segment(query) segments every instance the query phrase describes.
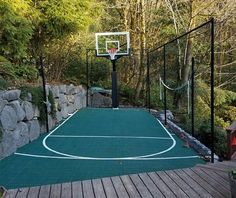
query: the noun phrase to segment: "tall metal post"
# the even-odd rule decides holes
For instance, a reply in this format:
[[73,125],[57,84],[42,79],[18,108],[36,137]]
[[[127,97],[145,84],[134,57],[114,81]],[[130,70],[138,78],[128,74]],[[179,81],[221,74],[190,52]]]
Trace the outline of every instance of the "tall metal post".
[[86,86],[87,90],[86,95],[86,107],[88,107],[88,99],[89,85],[89,71],[88,56],[89,51],[87,48],[86,53]]
[[211,71],[211,162],[214,163],[214,154],[215,150],[214,146],[215,140],[214,123],[214,18],[212,18],[211,21],[211,65],[210,63]]
[[46,131],[49,132],[49,127],[48,118],[47,103],[48,99],[47,101],[46,85],[46,83],[44,71],[43,58],[42,53],[39,58],[40,60],[40,65],[41,69],[40,67],[41,72],[40,72],[42,77],[43,87],[44,103],[45,108],[46,122]]
[[113,68],[112,75],[112,106],[113,108],[117,108],[118,106],[118,100],[117,85],[117,77],[116,66],[115,64],[116,60],[111,60]]
[[195,124],[194,117],[194,93],[195,89],[194,86],[195,88],[194,75],[195,77],[194,69],[195,61],[193,57],[192,58],[192,63],[191,68],[192,72],[191,77],[191,117],[192,133],[193,138],[195,134],[195,129],[194,122]]
[[149,53],[147,53],[147,80],[146,84],[147,82],[146,89],[147,89],[146,96],[146,103],[148,107],[150,113],[150,107],[151,109],[150,104],[150,66],[149,57]]
[[[164,45],[163,54],[163,64],[164,72],[163,76],[164,74],[164,78],[163,80],[166,85],[166,45]],[[163,86],[164,90],[164,108],[165,122],[164,121],[165,125],[167,125],[167,107],[166,94],[166,90],[165,86]]]

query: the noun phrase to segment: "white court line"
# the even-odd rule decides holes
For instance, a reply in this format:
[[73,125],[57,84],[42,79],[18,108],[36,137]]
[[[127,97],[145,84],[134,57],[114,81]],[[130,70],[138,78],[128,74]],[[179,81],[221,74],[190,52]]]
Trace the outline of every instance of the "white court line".
[[59,126],[49,133],[43,140],[43,146],[48,150],[52,152],[63,156],[68,157],[79,159],[96,160],[120,160],[131,159],[144,158],[151,157],[165,153],[171,150],[175,147],[176,143],[175,139],[174,139],[168,131],[162,124],[158,119],[156,119],[161,125],[167,133],[172,141],[173,142],[171,146],[168,148],[162,151],[155,153],[140,156],[122,157],[116,158],[118,157],[110,158],[100,158],[98,157],[82,156],[73,155],[69,154],[60,152],[49,147],[46,143],[47,138],[53,133],[61,126],[70,118],[74,115],[77,111],[76,111],[69,117]]
[[115,138],[120,139],[161,139],[165,140],[168,139],[172,139],[169,137],[156,137],[140,136],[88,136],[80,135],[82,136],[66,135],[50,135],[50,138],[53,138],[51,137],[56,138],[112,138],[110,139],[114,138],[117,139]]
[[[180,156],[178,157],[174,156],[176,157],[167,157],[151,158],[138,158],[122,159],[123,160],[140,160],[138,161],[145,160],[164,160],[181,159],[185,159],[200,158],[199,156]],[[22,156],[31,157],[41,158],[52,159],[64,159],[75,160],[79,160],[79,159],[71,157],[66,157],[54,156],[38,155],[23,153],[21,153],[17,152],[13,154]],[[110,158],[105,159],[102,158],[98,160],[108,160],[112,159],[112,160],[114,159]],[[119,158],[118,160],[120,160]]]

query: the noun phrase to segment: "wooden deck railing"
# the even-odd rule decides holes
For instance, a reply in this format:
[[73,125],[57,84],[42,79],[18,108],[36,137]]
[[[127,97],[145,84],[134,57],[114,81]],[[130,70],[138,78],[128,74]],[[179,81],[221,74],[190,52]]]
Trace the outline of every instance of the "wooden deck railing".
[[227,158],[228,156],[228,160],[230,160],[232,155],[233,155],[236,150],[236,121],[235,121],[226,129],[227,133],[227,142],[228,154]]

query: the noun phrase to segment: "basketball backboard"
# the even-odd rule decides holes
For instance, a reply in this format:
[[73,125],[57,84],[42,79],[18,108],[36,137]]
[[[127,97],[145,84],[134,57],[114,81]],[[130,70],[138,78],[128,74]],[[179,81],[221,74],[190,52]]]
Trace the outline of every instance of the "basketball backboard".
[[126,56],[130,54],[130,41],[129,32],[106,32],[104,33],[96,33],[96,56],[101,57],[106,57],[110,58],[110,53],[111,49],[116,49],[116,55],[115,53],[116,58],[122,56]]

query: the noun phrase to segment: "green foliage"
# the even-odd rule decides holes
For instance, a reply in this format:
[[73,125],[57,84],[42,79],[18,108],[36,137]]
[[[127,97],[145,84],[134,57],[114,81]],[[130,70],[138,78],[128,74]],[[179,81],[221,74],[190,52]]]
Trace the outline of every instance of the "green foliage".
[[1,56],[0,57],[0,76],[4,78],[5,79],[12,79],[14,80],[16,76],[15,77],[15,72],[14,67],[9,60],[8,61],[5,57]]
[[5,90],[10,86],[9,82],[8,82],[4,79],[1,77],[0,78],[0,90]]
[[15,75],[20,78],[30,81],[36,80],[38,76],[38,71],[34,66],[26,65],[15,65],[14,71],[15,69]]
[[56,109],[55,102],[52,91],[50,90],[49,89],[48,101],[50,102],[51,106],[51,112],[52,118],[56,118]]
[[[20,88],[21,92],[21,99],[25,99],[28,93],[31,93],[32,95],[32,104],[37,107],[38,107],[40,114],[39,120],[42,124],[46,122],[45,106],[44,99],[44,95],[43,88],[41,87],[22,87]],[[56,115],[56,113],[55,103],[52,92],[50,90],[49,92],[48,99],[51,105],[51,114],[54,119]]]
[[15,61],[20,59],[21,58],[26,57],[27,53],[27,48],[33,32],[33,27],[31,21],[26,18],[20,14],[22,10],[17,9],[17,5],[15,1],[5,0],[0,0],[0,50],[0,54],[4,54],[8,59]]
[[236,169],[233,169],[231,172],[231,174],[234,180],[236,180]]

